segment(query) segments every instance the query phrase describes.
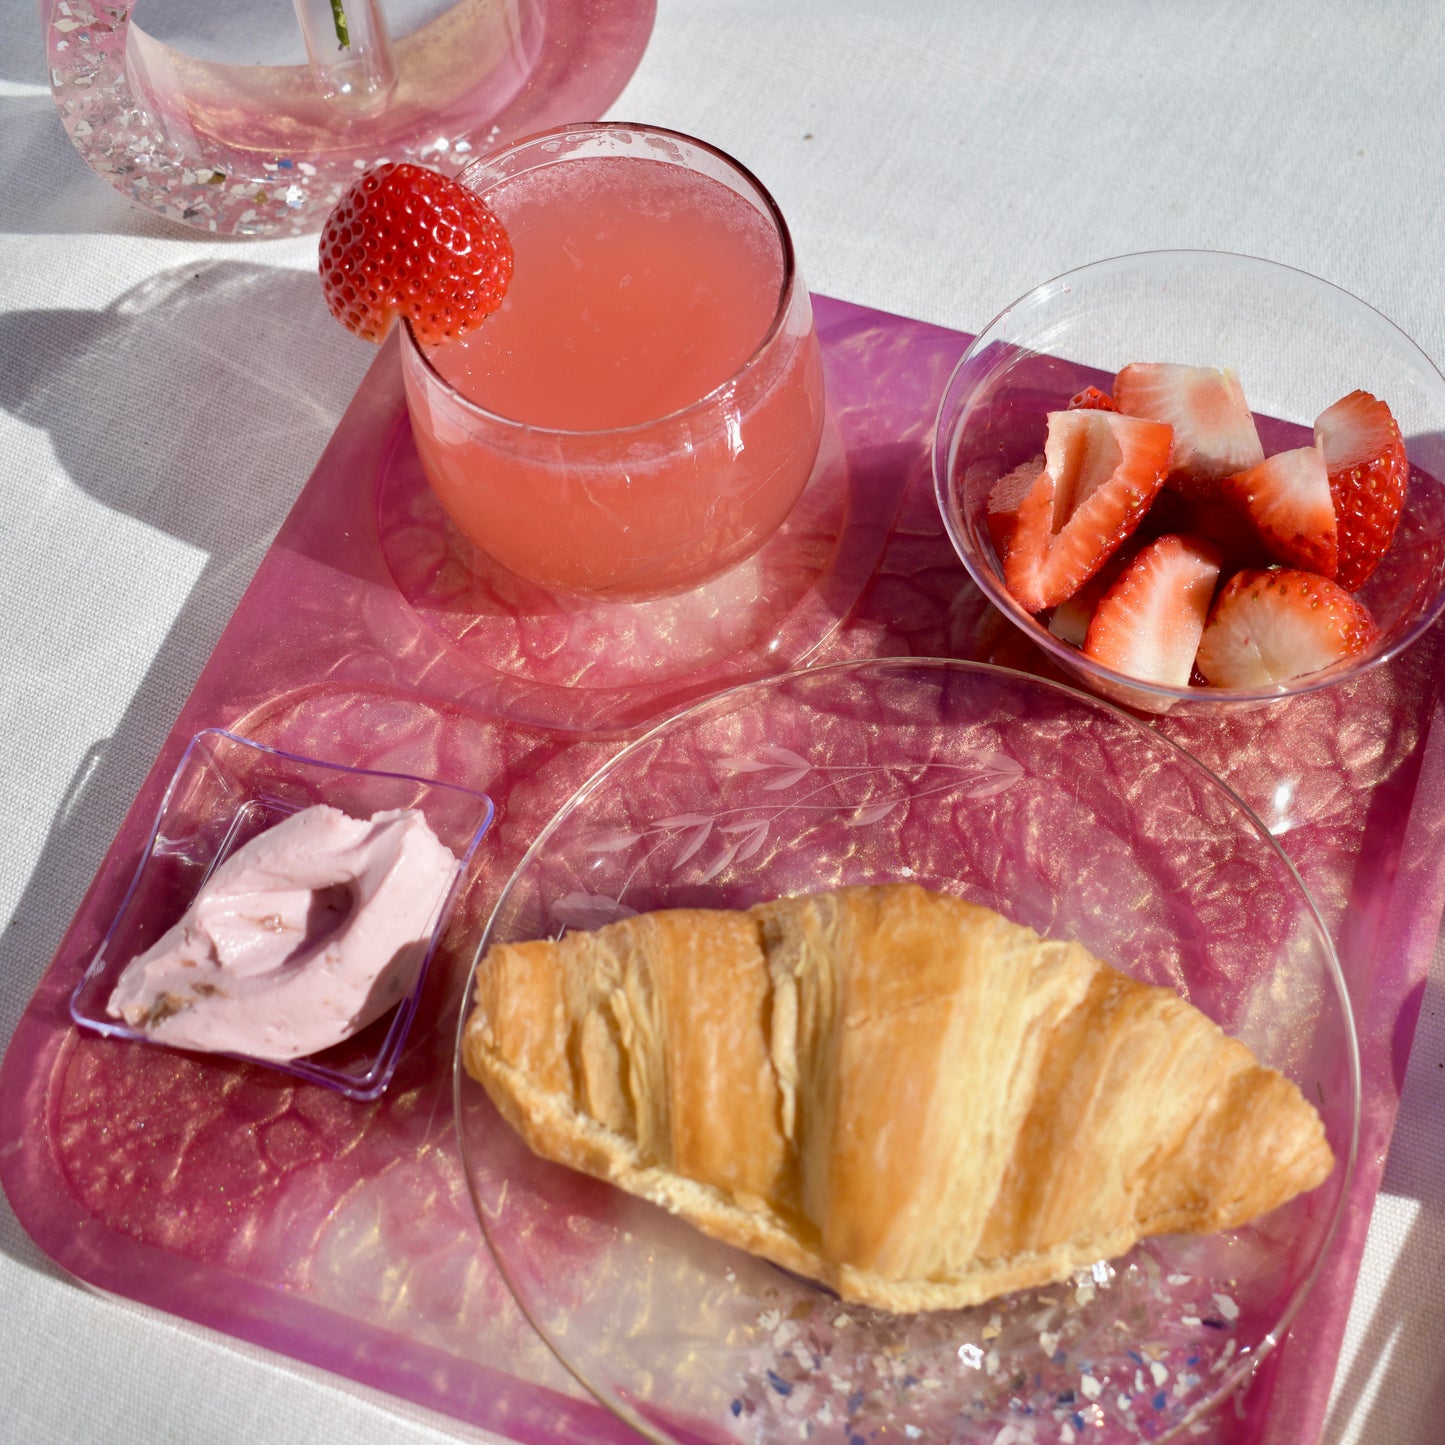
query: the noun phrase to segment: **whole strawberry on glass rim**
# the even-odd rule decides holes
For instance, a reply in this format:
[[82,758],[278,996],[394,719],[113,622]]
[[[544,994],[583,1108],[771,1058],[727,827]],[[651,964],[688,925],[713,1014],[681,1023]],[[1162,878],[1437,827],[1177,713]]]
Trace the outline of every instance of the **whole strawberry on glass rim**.
[[466,334],[500,306],[511,278],[514,261],[511,241],[502,223],[480,198],[455,180],[429,168],[402,162],[384,164],[364,173],[340,198],[323,226],[319,247],[319,269],[326,301],[333,315],[358,337],[380,343],[398,318],[407,320],[419,345],[428,348]]

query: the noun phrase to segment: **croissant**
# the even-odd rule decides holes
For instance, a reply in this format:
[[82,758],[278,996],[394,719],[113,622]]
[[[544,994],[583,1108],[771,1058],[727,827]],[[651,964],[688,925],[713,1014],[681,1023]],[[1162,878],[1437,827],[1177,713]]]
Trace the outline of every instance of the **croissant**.
[[1124,1253],[1143,1235],[1235,1227],[1318,1185],[1334,1167],[1321,1119],[1296,1087],[1169,989],[1137,983],[1072,943],[1048,941],[988,909],[904,883],[773,900],[742,911],[679,909],[637,915],[586,934],[491,947],[480,962],[462,1046],[465,1066],[534,1151],[662,1205],[708,1233],[829,1286],[844,1298],[899,1312],[968,1306],[1010,1291],[1060,1280],[1079,1268]]

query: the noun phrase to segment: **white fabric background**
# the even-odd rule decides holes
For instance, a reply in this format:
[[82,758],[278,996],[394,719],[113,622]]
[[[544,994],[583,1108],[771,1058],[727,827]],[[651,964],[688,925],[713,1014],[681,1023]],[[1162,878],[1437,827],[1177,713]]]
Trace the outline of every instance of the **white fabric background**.
[[[1445,9],[1422,0],[1050,4],[1040,0],[661,0],[652,45],[612,115],[690,130],[737,155],[770,185],[791,221],[804,273],[816,290],[973,331],[1019,292],[1060,271],[1115,253],[1181,245],[1249,252],[1310,269],[1369,301],[1445,361]],[[87,170],[63,135],[48,92],[34,0],[0,0],[0,920],[0,1041],[8,1038],[198,670],[371,357],[327,318],[313,275],[315,241],[211,243],[132,208]],[[30,1441],[442,1441],[457,1429],[313,1372],[85,1292],[50,1265],[0,1204],[0,1438]],[[1445,966],[1436,960],[1336,1388],[1329,1443],[1439,1440],[1437,1401],[1445,1370]]]

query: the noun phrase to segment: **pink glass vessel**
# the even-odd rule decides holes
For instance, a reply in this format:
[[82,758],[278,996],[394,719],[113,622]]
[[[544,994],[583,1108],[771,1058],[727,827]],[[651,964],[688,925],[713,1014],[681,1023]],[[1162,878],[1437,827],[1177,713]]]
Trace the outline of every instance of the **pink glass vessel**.
[[653,24],[654,0],[248,0],[242,5],[216,6],[193,0],[146,0],[137,24],[137,0],[39,0],[53,95],[66,130],[87,163],[124,195],[174,220],[214,234],[279,235],[314,231],[356,173],[384,159],[416,161],[454,173],[484,150],[572,115],[600,113],[617,96],[639,59]]
[[460,178],[497,210],[512,236],[517,268],[503,307],[467,337],[424,352],[408,334],[402,362],[415,442],[430,485],[457,528],[495,561],[525,580],[561,594],[602,599],[655,598],[692,589],[752,555],[780,527],[813,473],[825,424],[822,361],[809,297],[796,268],[787,225],[767,190],[737,162],[701,141],[644,126],[607,124],[545,132],[478,162]]

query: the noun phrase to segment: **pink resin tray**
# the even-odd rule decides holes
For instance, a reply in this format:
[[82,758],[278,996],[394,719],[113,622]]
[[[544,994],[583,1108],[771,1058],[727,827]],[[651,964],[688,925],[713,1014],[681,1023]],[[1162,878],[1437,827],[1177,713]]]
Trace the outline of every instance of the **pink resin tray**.
[[[1044,673],[1046,662],[985,603],[956,560],[934,506],[928,460],[934,410],[967,336],[818,297],[834,424],[828,462],[796,525],[741,587],[693,615],[538,613],[483,588],[416,477],[394,348],[384,348],[226,629],[17,1029],[0,1073],[0,1176],[21,1223],[60,1265],[97,1288],[168,1311],[525,1442],[635,1440],[634,1434],[581,1392],[522,1317],[481,1239],[456,1141],[452,1080],[456,1022],[475,940],[517,863],[563,801],[641,727],[699,696],[788,665],[886,655],[975,658]],[[167,782],[192,735],[217,726],[298,755],[473,787],[496,800],[497,818],[467,873],[387,1093],[368,1103],[245,1063],[135,1046],[77,1030],[69,999],[122,903]],[[1364,1099],[1358,1164],[1345,1220],[1306,1308],[1239,1397],[1207,1422],[1208,1439],[1294,1445],[1317,1440],[1445,896],[1445,734],[1435,729],[1445,638],[1437,628],[1401,658],[1358,681],[1263,712],[1155,724],[1231,785],[1273,832],[1298,868],[1332,933],[1350,988],[1361,1045]],[[687,628],[686,665],[637,667],[637,658],[668,659],[676,627]]]

